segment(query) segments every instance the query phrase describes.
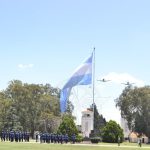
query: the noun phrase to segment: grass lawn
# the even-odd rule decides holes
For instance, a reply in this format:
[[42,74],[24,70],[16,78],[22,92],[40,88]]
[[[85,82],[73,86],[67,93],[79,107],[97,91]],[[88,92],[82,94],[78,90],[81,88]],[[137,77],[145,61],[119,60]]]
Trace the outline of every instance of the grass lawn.
[[106,144],[102,143],[95,145],[97,144],[89,145],[91,144],[86,145],[82,144],[72,144],[74,145],[69,144],[65,145],[67,144],[48,144],[32,143],[18,143],[12,142],[14,143],[6,142],[0,142],[0,150],[134,150],[145,149],[150,150],[150,146],[148,145],[142,145],[142,147],[141,148],[136,145],[138,144],[121,144],[120,148],[119,146],[118,148],[117,144]]

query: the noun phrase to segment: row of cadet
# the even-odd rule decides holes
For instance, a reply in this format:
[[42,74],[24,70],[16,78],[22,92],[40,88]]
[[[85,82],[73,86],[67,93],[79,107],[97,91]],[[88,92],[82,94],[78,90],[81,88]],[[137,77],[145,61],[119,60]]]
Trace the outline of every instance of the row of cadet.
[[60,144],[64,143],[68,143],[69,141],[73,143],[75,143],[76,139],[76,137],[74,133],[71,137],[70,139],[67,134],[63,135],[64,134],[55,134],[43,133],[39,133],[41,134],[36,134],[36,142],[45,143],[62,143]]
[[1,134],[1,141],[8,141],[13,142],[13,141],[17,142],[21,142],[26,141],[24,142],[29,142],[29,138],[30,136],[29,132],[14,131],[2,131]]
[[[75,143],[76,139],[76,137],[74,133],[71,137],[68,137],[68,134],[62,135],[64,134],[57,134],[43,133],[39,133],[35,135],[36,142],[45,143],[66,143],[70,142]],[[30,133],[29,132],[15,131],[11,130],[13,131],[4,131],[4,129],[1,133],[1,141],[4,142],[2,141],[19,142],[29,142],[30,137]]]

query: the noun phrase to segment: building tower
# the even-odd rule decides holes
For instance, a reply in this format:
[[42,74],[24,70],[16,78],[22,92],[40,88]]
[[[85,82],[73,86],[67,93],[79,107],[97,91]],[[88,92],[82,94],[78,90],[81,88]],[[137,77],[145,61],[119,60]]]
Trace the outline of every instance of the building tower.
[[83,136],[84,137],[89,137],[89,136],[91,132],[92,129],[93,131],[93,111],[90,109],[86,109],[88,110],[82,111],[82,114],[81,125],[81,129]]

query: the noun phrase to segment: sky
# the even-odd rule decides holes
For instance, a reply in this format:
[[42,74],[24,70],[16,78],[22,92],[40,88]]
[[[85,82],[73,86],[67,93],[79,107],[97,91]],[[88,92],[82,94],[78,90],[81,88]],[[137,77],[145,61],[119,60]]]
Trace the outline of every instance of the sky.
[[[48,83],[55,87],[61,88],[74,71],[92,52],[95,46],[95,100],[99,113],[103,115],[108,122],[111,119],[120,122],[120,112],[115,106],[114,100],[118,97],[126,86],[120,83],[130,82],[137,86],[150,85],[150,73],[149,69],[150,63],[150,41],[150,8],[149,10],[150,0],[128,0],[124,1],[118,0],[55,0],[2,0],[0,2],[0,65],[1,69],[0,74],[1,78],[0,83],[0,90],[6,89],[10,81],[15,79],[20,80],[25,83],[45,84]],[[81,118],[81,111],[90,106],[92,102],[90,86],[78,86],[73,89],[70,97],[75,107],[74,113],[77,118],[77,124],[80,124]],[[98,80],[104,78],[112,81],[104,83]]]

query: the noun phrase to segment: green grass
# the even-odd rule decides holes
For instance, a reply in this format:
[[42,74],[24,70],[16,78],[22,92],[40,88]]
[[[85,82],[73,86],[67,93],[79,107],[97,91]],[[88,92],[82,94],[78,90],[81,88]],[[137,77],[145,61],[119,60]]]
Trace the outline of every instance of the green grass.
[[119,147],[118,148],[117,144],[105,144],[107,143],[93,144],[84,145],[82,144],[78,145],[74,144],[73,145],[69,144],[65,145],[67,144],[48,144],[32,143],[18,143],[12,142],[14,143],[6,142],[0,142],[0,150],[136,150],[145,149],[150,150],[150,146],[148,145],[142,145],[142,148],[138,147],[137,144],[130,144],[124,143]]

